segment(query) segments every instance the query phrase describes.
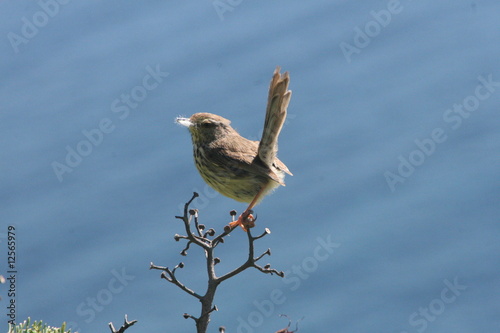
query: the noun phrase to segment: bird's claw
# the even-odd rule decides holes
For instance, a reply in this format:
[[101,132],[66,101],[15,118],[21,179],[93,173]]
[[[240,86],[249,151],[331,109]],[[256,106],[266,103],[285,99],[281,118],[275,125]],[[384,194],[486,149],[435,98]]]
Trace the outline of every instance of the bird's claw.
[[248,229],[253,228],[255,225],[256,217],[252,216],[252,211],[248,211],[250,212],[245,212],[239,216],[237,220],[229,223],[229,226],[233,229],[238,226],[240,226],[247,233]]

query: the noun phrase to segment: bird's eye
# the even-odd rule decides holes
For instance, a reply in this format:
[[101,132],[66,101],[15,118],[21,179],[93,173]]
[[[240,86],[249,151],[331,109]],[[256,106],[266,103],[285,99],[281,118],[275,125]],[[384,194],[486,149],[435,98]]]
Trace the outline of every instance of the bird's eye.
[[202,124],[201,122],[201,127],[206,128],[211,128],[215,126],[215,123],[211,122],[203,122]]

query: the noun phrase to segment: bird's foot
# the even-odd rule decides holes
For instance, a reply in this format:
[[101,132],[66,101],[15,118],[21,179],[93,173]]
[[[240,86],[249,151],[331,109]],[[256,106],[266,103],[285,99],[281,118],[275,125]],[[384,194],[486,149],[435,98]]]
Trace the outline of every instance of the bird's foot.
[[240,215],[236,221],[235,222],[233,217],[233,221],[229,223],[230,228],[233,229],[239,226],[247,233],[248,229],[253,228],[255,225],[256,218],[252,214],[253,210],[249,210]]

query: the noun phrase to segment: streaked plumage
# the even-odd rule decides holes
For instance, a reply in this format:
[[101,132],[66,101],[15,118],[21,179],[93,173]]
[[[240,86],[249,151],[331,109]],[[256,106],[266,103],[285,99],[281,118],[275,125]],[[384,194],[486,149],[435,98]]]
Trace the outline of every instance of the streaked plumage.
[[242,137],[231,126],[229,120],[217,115],[209,113],[197,113],[188,118],[177,118],[177,122],[187,127],[191,133],[196,167],[205,181],[218,192],[237,201],[257,203],[271,190],[280,185],[284,186],[285,173],[292,175],[284,163],[277,158],[277,140],[286,118],[287,109],[291,96],[291,92],[288,88],[289,76],[287,72],[279,74],[279,66],[275,71],[270,86],[264,128],[261,141],[252,141]]

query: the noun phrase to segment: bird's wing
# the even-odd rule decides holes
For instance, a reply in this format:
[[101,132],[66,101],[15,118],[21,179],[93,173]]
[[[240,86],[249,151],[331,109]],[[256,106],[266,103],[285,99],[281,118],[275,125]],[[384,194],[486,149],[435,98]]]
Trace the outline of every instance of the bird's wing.
[[226,143],[226,145],[210,149],[210,160],[222,168],[227,169],[229,173],[236,173],[240,172],[245,173],[256,173],[269,178],[284,186],[284,184],[277,174],[271,170],[268,166],[263,163],[257,155],[258,147],[258,142],[245,139],[239,141],[238,144],[232,144],[233,142]]
[[[280,67],[277,67],[273,75],[270,85],[264,128],[262,136],[258,149],[258,154],[260,158],[267,166],[271,166],[275,160],[277,152],[277,140],[286,118],[288,105],[291,97],[292,92],[288,88],[290,78],[288,72],[280,75]],[[284,169],[289,172],[287,168]]]

